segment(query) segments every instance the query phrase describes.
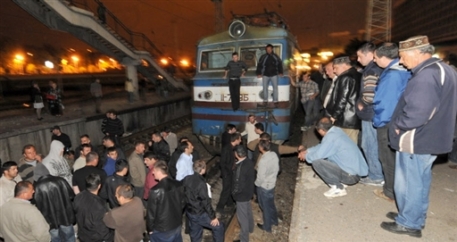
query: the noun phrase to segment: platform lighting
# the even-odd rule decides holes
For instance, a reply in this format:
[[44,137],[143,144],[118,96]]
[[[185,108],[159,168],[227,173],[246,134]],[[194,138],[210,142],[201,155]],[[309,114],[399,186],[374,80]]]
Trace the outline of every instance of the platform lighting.
[[312,56],[308,53],[303,53],[302,52],[301,57],[305,58],[309,58]]
[[15,56],[15,60],[19,61],[23,61],[24,60],[24,56],[20,54],[16,54]]
[[160,61],[163,65],[167,65],[168,64],[168,60],[166,58],[162,58]]
[[99,59],[100,64],[101,63],[105,63],[105,61],[101,59]]
[[54,64],[50,61],[46,60],[48,61],[44,61],[46,62],[44,63],[47,68],[52,69],[54,68]]
[[78,62],[79,60],[80,59],[76,56],[72,56],[71,58],[74,62]]
[[310,59],[304,59],[305,62],[310,63]]
[[62,65],[67,65],[68,64],[68,60],[64,59],[62,59],[61,62]]
[[29,52],[26,53],[26,54],[33,57],[33,54]]
[[189,62],[186,60],[184,59],[180,61],[180,64],[187,67],[188,65],[189,67]]
[[88,49],[85,49],[89,52],[92,53],[92,50]]
[[115,62],[115,60],[111,58],[108,59],[112,62]]

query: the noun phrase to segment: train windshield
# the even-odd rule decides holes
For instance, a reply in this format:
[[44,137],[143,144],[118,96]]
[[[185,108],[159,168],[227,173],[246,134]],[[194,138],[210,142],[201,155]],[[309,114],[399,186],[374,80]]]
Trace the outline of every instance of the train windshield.
[[222,70],[232,58],[233,49],[224,49],[222,50],[217,50],[203,51],[201,54],[201,59],[200,70]]
[[[239,59],[245,62],[249,69],[257,67],[257,63],[259,59],[262,55],[266,53],[265,46],[260,46],[256,47],[241,47],[240,52],[241,54]],[[274,47],[273,51],[279,55],[280,51],[280,46],[274,46]]]

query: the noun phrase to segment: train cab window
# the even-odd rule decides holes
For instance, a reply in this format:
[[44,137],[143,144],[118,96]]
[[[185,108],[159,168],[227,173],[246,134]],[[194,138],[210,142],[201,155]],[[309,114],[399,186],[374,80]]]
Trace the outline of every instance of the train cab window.
[[[241,48],[241,53],[240,60],[244,61],[248,67],[248,69],[255,68],[259,59],[262,55],[266,53],[265,46],[260,46],[258,47],[247,47]],[[273,51],[280,56],[281,56],[280,51],[280,46],[274,46]]]
[[233,50],[229,49],[225,49],[223,50],[219,50],[205,51],[201,52],[201,55],[200,70],[222,70],[232,58],[232,56]]

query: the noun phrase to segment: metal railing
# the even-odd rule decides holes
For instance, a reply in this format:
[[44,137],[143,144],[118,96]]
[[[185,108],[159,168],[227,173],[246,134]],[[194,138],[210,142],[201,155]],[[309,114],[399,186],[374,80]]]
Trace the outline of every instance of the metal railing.
[[[154,44],[145,34],[138,32],[132,31],[113,14],[110,10],[103,6],[101,0],[71,0],[67,2],[76,7],[81,8],[94,13],[97,17],[99,22],[104,22],[104,24],[111,29],[123,39],[136,50],[145,51],[149,52],[153,58],[157,58],[163,55],[162,51],[157,48]],[[100,8],[104,8],[104,11],[101,11]],[[104,21],[102,20],[103,16],[98,15],[104,15]]]

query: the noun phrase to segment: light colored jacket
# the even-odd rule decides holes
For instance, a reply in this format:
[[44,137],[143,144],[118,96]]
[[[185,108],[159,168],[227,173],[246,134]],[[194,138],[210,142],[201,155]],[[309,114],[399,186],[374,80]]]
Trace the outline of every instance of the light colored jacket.
[[277,155],[273,152],[269,151],[263,154],[259,161],[258,166],[257,173],[257,177],[255,181],[255,185],[264,189],[269,190],[275,188],[276,181],[279,170],[279,159]]
[[0,209],[0,234],[5,240],[5,242],[27,241],[48,242],[51,240],[49,230],[49,225],[38,209],[28,201],[17,198],[13,198],[2,206]]
[[259,133],[258,135],[255,131],[255,124],[258,122],[256,122],[253,124],[249,122],[246,122],[245,126],[245,130],[241,133],[242,136],[247,135],[247,143],[248,143],[254,140],[259,138]]
[[129,157],[128,159],[129,167],[129,173],[131,178],[131,182],[133,186],[138,187],[144,187],[145,183],[146,175],[146,168],[143,160],[141,156],[139,155],[134,151],[133,151]]

